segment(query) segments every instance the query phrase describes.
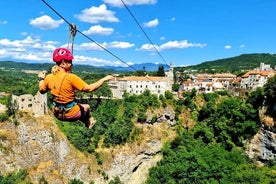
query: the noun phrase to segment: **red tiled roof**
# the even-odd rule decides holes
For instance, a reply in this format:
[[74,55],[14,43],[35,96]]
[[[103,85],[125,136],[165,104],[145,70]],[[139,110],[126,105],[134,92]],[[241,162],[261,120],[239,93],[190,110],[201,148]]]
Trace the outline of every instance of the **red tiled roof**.
[[255,75],[268,76],[274,72],[270,71],[263,71],[251,70],[253,71],[249,71],[242,76],[242,78],[246,78],[250,76],[248,75]]
[[118,78],[118,80],[133,81],[162,81],[163,79],[163,77],[154,77],[146,76],[148,77],[136,76],[130,76],[128,77]]

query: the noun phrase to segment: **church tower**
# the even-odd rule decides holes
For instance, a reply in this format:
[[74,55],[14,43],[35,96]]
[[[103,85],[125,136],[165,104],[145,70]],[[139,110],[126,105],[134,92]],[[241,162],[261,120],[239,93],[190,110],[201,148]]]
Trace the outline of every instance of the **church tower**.
[[168,80],[168,86],[171,92],[172,86],[174,84],[174,80],[173,65],[171,60],[170,64],[170,67],[168,71],[167,73],[166,71],[167,82]]

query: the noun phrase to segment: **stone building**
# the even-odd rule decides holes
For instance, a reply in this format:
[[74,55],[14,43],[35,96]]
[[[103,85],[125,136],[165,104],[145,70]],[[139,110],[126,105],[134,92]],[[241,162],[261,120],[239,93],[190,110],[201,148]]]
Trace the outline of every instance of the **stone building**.
[[137,95],[141,94],[146,90],[148,90],[153,94],[161,95],[165,95],[165,91],[170,91],[171,93],[173,82],[174,82],[173,73],[173,67],[171,63],[169,71],[165,72],[165,76],[163,77],[140,76],[119,77],[115,77],[115,79],[114,80],[110,80],[108,84],[112,92],[114,98],[123,98],[123,94],[126,92],[132,95]]
[[249,71],[242,76],[241,80],[240,87],[244,89],[249,89],[254,90],[259,87],[263,87],[265,85],[269,78],[273,77],[275,74],[275,70],[270,67],[270,65],[267,65],[263,63],[260,63],[260,67],[253,70]]
[[197,74],[191,79],[186,80],[188,81],[183,81],[180,86],[178,92],[178,96],[179,98],[183,98],[183,93],[193,91],[191,90],[195,89],[200,93],[209,93],[226,89],[228,89],[229,85],[236,79],[236,75],[229,73],[219,73],[217,74]]
[[18,96],[14,95],[12,95],[12,101],[15,106],[16,106],[18,110],[24,111],[28,111],[32,112],[35,116],[39,116],[44,115],[47,113],[47,94],[41,94],[40,92],[36,92],[38,93],[34,96],[30,94],[26,94]]

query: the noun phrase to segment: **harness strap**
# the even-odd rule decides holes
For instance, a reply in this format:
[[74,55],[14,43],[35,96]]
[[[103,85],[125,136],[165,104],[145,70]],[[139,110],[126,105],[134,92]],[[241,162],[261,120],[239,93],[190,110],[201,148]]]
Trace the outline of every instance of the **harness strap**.
[[67,110],[69,110],[74,107],[77,103],[76,101],[71,101],[73,102],[70,102],[66,104],[60,104],[56,102],[53,102],[54,107],[57,107],[62,109],[63,108]]
[[59,117],[63,119],[65,119],[65,113],[67,112],[74,107],[77,103],[76,101],[73,101],[66,104],[60,104],[54,101],[53,100],[54,111],[55,111],[54,113]]

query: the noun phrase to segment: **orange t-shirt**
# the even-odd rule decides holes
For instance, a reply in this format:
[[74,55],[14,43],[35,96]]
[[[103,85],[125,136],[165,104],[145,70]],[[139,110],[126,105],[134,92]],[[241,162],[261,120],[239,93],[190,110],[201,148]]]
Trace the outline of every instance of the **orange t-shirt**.
[[[45,77],[44,82],[40,89],[43,91],[50,91],[53,97],[53,100],[58,103],[65,104],[66,104],[75,100],[75,90],[82,91],[84,87],[84,86],[88,84],[81,79],[81,78],[74,74],[70,73],[63,72],[59,72],[56,74],[50,74]],[[66,112],[66,116],[72,116],[78,112],[80,110],[78,105],[75,105],[67,114]]]

